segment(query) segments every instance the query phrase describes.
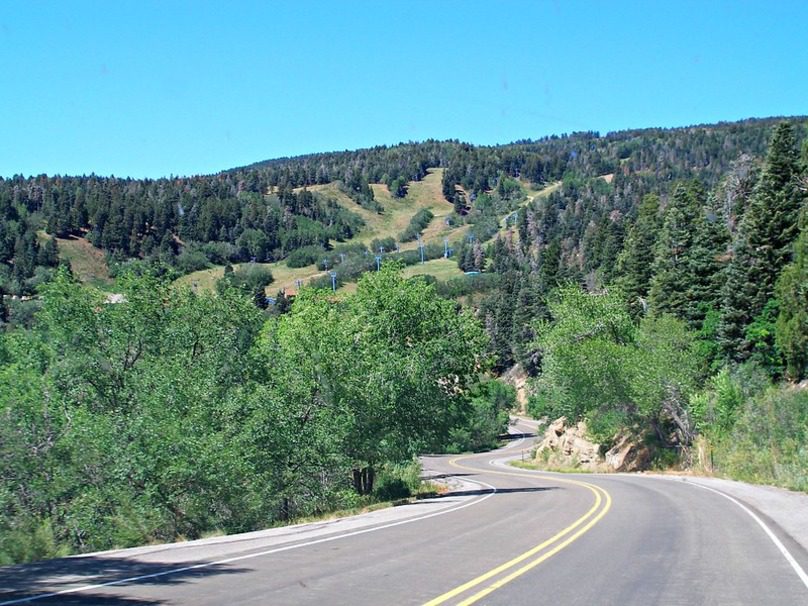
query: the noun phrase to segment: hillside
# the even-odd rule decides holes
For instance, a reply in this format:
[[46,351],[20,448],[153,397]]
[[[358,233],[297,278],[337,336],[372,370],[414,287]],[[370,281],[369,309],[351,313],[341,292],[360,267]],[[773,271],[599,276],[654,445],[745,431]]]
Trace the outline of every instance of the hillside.
[[[0,508],[0,562],[14,562],[69,553],[259,528],[293,518],[406,497],[418,488],[416,454],[491,449],[506,428],[516,393],[496,378],[518,363],[528,377],[526,410],[536,418],[586,420],[590,436],[607,449],[630,440],[647,448],[647,465],[714,472],[806,490],[808,305],[804,294],[808,278],[808,143],[803,119],[607,134],[586,133],[495,147],[433,142],[277,161],[210,176],[153,181],[89,177],[43,177],[0,181],[0,277],[5,295],[0,306],[0,442],[5,508]],[[299,296],[266,301],[281,288]],[[376,262],[379,252],[405,268]],[[331,271],[340,295],[331,295]],[[113,304],[105,289],[121,292]]]
[[[112,276],[126,266],[163,264],[184,275],[218,265],[255,261],[276,264],[300,248],[321,247],[324,252],[344,242],[366,244],[400,235],[418,210],[427,209],[434,215],[424,230],[424,240],[440,242],[446,236],[456,244],[463,268],[481,269],[483,250],[458,250],[466,234],[485,242],[504,226],[503,219],[520,207],[536,206],[529,199],[549,183],[564,182],[537,216],[536,234],[551,241],[558,238],[561,265],[592,272],[619,247],[623,219],[632,219],[644,194],[657,193],[664,204],[675,181],[696,178],[712,189],[733,170],[740,180],[762,155],[775,118],[670,129],[644,129],[601,134],[586,132],[495,146],[478,146],[452,141],[430,141],[272,160],[207,176],[151,180],[91,176],[0,179],[0,220],[4,224],[0,261],[13,276],[3,279],[2,289],[17,294],[31,294],[53,264],[37,251],[36,237],[28,245],[14,245],[23,225],[55,235],[65,244],[61,258],[70,260],[79,276],[105,278],[104,263],[75,237],[103,252]],[[526,196],[517,201],[507,179],[518,180]],[[803,118],[789,118],[801,140]],[[398,243],[402,251],[417,249],[414,239]],[[617,231],[600,242],[596,231]],[[278,265],[274,265],[282,282],[287,279]],[[314,270],[301,273],[307,277],[317,275]],[[591,180],[606,174],[610,179]],[[529,213],[518,214],[525,222]],[[567,205],[575,205],[571,216]]]

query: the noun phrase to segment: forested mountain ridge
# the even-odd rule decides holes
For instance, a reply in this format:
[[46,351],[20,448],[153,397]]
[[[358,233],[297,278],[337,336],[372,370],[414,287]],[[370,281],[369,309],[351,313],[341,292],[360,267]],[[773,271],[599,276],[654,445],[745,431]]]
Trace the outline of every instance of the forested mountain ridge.
[[[456,141],[430,141],[272,160],[207,176],[147,179],[88,176],[45,176],[0,178],[0,255],[2,288],[15,294],[31,294],[53,265],[53,253],[38,253],[47,241],[24,235],[42,229],[52,236],[84,238],[106,252],[113,269],[128,260],[163,263],[185,273],[213,264],[249,261],[276,261],[307,245],[326,249],[359,233],[362,219],[330,198],[304,190],[306,186],[334,182],[360,207],[384,214],[385,210],[374,198],[371,183],[384,183],[393,197],[405,197],[408,183],[422,179],[430,168],[443,168],[443,194],[454,206],[457,222],[465,221],[480,194],[498,189],[503,198],[504,176],[539,185],[563,179],[571,186],[584,187],[583,198],[602,197],[610,192],[592,191],[583,182],[594,176],[614,174],[614,194],[599,204],[626,215],[634,212],[643,193],[655,191],[665,198],[672,180],[697,178],[712,188],[733,165],[747,166],[764,152],[768,133],[775,118],[674,129],[643,129],[606,134],[582,133],[495,146],[477,146]],[[595,208],[570,228],[562,255],[581,256],[580,241],[588,221],[604,221]],[[489,238],[495,231],[490,224],[479,232]],[[803,123],[800,118],[789,118],[796,125]],[[583,262],[592,267],[591,254]],[[567,197],[579,197],[574,190]]]

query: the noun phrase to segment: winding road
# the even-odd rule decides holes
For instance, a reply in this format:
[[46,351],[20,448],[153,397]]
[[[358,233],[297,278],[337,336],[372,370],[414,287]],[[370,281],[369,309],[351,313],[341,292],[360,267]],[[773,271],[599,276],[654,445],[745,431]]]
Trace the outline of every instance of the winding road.
[[521,419],[508,446],[494,452],[464,456],[424,457],[425,474],[449,483],[450,491],[440,497],[348,518],[173,545],[151,546],[0,569],[0,606],[22,603],[76,605],[228,604],[301,605],[474,604],[717,605],[808,604],[808,553],[772,522],[739,501],[711,489],[669,479],[627,475],[554,474],[517,469],[505,464],[529,448],[534,425]]

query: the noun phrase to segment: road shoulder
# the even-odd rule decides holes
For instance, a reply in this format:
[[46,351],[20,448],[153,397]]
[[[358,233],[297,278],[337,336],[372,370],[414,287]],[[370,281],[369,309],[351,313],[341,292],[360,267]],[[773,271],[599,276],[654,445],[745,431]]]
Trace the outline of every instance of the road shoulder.
[[641,474],[647,477],[653,477],[694,484],[717,490],[735,498],[750,506],[770,519],[777,525],[808,553],[808,494],[800,493],[776,487],[761,485],[754,485],[732,480],[718,478],[694,476],[677,476],[657,474]]

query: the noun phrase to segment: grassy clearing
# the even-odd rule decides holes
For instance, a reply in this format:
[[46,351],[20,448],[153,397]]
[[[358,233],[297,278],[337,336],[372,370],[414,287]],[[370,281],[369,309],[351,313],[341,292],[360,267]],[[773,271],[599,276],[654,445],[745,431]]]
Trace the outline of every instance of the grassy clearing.
[[[369,245],[372,240],[391,237],[397,240],[399,234],[406,229],[412,216],[422,209],[429,209],[435,216],[423,233],[422,241],[441,243],[445,237],[452,242],[463,237],[470,226],[451,227],[446,225],[446,218],[452,214],[454,207],[443,198],[441,183],[444,169],[429,169],[427,176],[421,182],[411,182],[408,186],[407,195],[402,199],[393,198],[385,184],[371,184],[375,198],[386,210],[381,214],[362,208],[341,191],[334,183],[309,186],[308,190],[334,199],[345,208],[360,215],[366,223],[358,235],[347,242],[358,242]],[[271,294],[282,288],[289,294],[296,292],[296,280],[307,282],[311,279],[325,274],[313,265],[301,268],[288,268],[283,260],[275,263],[261,264],[272,270],[274,281],[267,289]],[[463,275],[454,259],[437,259],[405,269],[405,275],[427,274],[434,275],[439,281]],[[191,273],[179,279],[177,283],[189,285],[195,284],[199,289],[212,289],[223,274],[222,266]],[[356,290],[356,283],[348,283],[339,288],[340,292],[350,293]],[[401,250],[413,250],[417,248],[417,241],[401,244]],[[535,193],[542,194],[550,188],[546,188]]]
[[[540,189],[533,188],[531,184],[526,182],[520,182],[521,185],[527,197],[519,206],[521,208],[531,203],[537,199],[544,198],[561,188],[562,182],[558,181],[545,186]],[[508,227],[507,222],[509,214],[507,215],[500,220],[500,233],[507,231]]]
[[84,238],[70,237],[72,238],[56,238],[60,258],[68,262],[72,271],[81,282],[91,284],[98,287],[106,287],[112,283],[107,264],[105,254],[100,250],[94,247]]
[[434,276],[438,281],[443,281],[458,277],[462,277],[464,273],[457,265],[456,259],[452,258],[446,259],[441,258],[428,261],[423,264],[418,264],[406,267],[403,271],[403,275],[406,277],[425,274]]
[[520,182],[525,192],[529,199],[540,197],[546,197],[560,188],[562,184],[562,181],[557,181],[544,186],[539,189],[535,189],[529,182]]
[[[407,196],[401,199],[392,197],[386,185],[382,184],[371,184],[375,199],[384,207],[384,212],[380,214],[364,209],[355,203],[334,184],[310,186],[309,190],[335,199],[340,205],[360,215],[365,222],[365,226],[353,241],[369,244],[372,240],[390,237],[397,239],[399,234],[407,227],[412,216],[422,209],[429,209],[435,217],[424,232],[424,241],[442,238],[450,233],[453,239],[463,233],[465,228],[448,228],[445,224],[445,219],[453,212],[453,207],[443,198],[441,183],[444,169],[429,169],[425,178],[419,182],[409,182]],[[402,249],[413,249],[417,247],[417,242],[402,243]]]
[[[271,294],[283,289],[289,294],[293,294],[297,291],[296,282],[297,278],[307,283],[311,278],[322,276],[326,274],[314,265],[298,268],[289,268],[284,261],[272,263],[259,263],[258,265],[268,268],[272,273],[274,280],[267,288],[267,292]],[[217,281],[223,277],[224,267],[217,266],[209,269],[201,270],[181,277],[175,282],[180,285],[190,286],[202,290],[214,290]],[[233,264],[234,270],[243,264]]]
[[[358,239],[360,240],[368,234],[374,233],[383,229],[384,221],[384,215],[375,212],[364,208],[359,205],[338,188],[334,182],[329,184],[313,185],[307,188],[309,191],[319,193],[328,198],[332,198],[345,208],[361,217],[365,223],[365,225]],[[376,189],[374,187],[374,195],[378,198]],[[378,201],[384,205],[383,199]],[[296,192],[303,188],[297,188]],[[371,236],[371,239],[377,236]]]

